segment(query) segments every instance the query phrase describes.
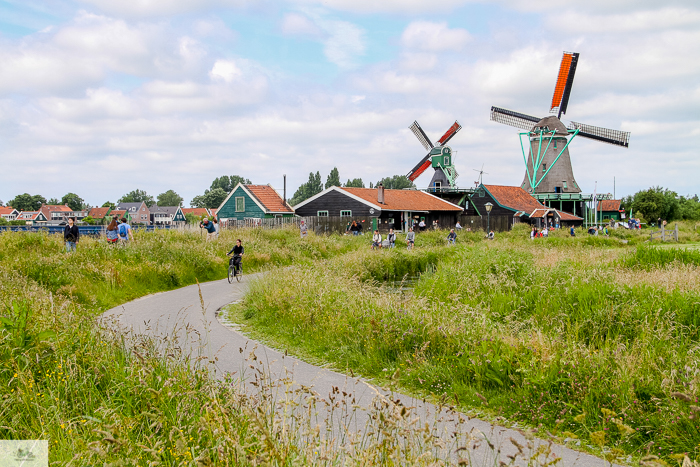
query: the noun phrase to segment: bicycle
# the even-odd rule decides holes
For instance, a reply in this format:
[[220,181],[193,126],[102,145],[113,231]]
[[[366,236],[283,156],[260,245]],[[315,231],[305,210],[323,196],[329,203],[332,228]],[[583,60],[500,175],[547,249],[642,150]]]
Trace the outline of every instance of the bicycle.
[[[228,283],[232,283],[234,279],[238,282],[240,282],[242,278],[242,265],[241,261],[240,256],[233,256],[230,261],[228,271]],[[239,260],[236,265],[235,259],[238,258]]]

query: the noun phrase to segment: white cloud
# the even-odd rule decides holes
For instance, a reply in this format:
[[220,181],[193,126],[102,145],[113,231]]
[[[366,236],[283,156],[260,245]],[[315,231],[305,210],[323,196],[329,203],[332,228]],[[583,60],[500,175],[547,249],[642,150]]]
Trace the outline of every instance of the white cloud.
[[401,42],[404,47],[414,50],[418,50],[435,52],[451,50],[452,51],[459,51],[463,49],[465,45],[471,41],[471,36],[467,30],[459,28],[450,29],[446,22],[440,22],[416,21],[409,24],[401,36]]
[[365,46],[363,38],[363,30],[350,22],[342,21],[324,21],[324,28],[330,33],[330,37],[325,41],[324,48],[324,52],[329,61],[343,68],[353,68],[356,64],[356,58],[365,53]]
[[136,18],[149,18],[161,16],[168,16],[194,12],[206,11],[218,8],[240,8],[254,3],[254,0],[170,0],[166,1],[160,0],[122,0],[118,1],[108,0],[79,0],[84,3],[92,5],[104,12],[114,16]]
[[700,24],[700,11],[682,8],[672,8],[667,7],[656,10],[647,10],[630,12],[619,14],[585,14],[579,11],[566,11],[548,17],[547,22],[548,27],[557,30],[565,31],[570,34],[614,32],[617,34],[627,32],[649,32],[667,29],[684,28],[697,28]]
[[328,35],[316,24],[306,16],[298,13],[287,13],[282,20],[281,29],[284,34],[289,35],[294,35],[307,36],[313,38],[323,38]]
[[427,2],[424,0],[385,0],[381,1],[371,0],[291,0],[292,3],[306,5],[321,5],[327,8],[360,13],[392,13],[407,14],[445,12],[472,2],[476,0],[435,0],[431,2]]
[[242,75],[241,70],[237,67],[235,62],[231,60],[217,60],[214,65],[210,72],[211,78],[215,80],[222,80],[226,82],[231,82]]

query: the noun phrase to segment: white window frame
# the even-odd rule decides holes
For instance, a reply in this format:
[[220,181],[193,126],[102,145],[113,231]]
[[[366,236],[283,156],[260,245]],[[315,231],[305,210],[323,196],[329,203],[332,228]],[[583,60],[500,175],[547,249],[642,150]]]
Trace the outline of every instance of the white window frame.
[[340,213],[340,217],[352,217],[352,211],[350,210],[341,210]]
[[324,211],[317,211],[317,217],[329,217],[329,212],[326,210],[322,210]]
[[[235,212],[245,212],[245,197],[241,196],[239,197],[235,197]],[[242,209],[239,209],[239,199],[242,205]]]

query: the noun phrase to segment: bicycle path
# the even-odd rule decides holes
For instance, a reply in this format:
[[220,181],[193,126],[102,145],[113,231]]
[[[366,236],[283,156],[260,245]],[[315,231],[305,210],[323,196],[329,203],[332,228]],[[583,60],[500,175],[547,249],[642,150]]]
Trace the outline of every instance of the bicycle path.
[[[488,442],[472,443],[469,451],[472,458],[471,465],[498,465],[498,459],[509,463],[508,455],[515,455],[518,451],[509,438],[525,446],[528,440],[521,431],[498,426],[445,409],[438,414],[436,405],[402,394],[390,393],[363,380],[310,364],[252,340],[233,327],[222,324],[217,318],[221,307],[242,299],[248,289],[250,281],[262,277],[256,274],[244,276],[240,283],[229,284],[227,280],[214,281],[145,296],[109,310],[102,315],[106,320],[113,320],[135,333],[148,335],[177,346],[194,359],[210,358],[215,361],[216,377],[224,379],[227,375],[243,376],[248,384],[264,372],[273,382],[288,379],[294,382],[292,388],[308,388],[326,400],[337,399],[344,390],[362,409],[355,413],[351,428],[361,432],[368,420],[368,414],[377,394],[382,394],[399,404],[413,408],[412,412],[421,418],[421,425],[427,422],[434,426],[434,436],[439,437],[453,451],[448,454],[455,460],[454,432],[487,438]],[[551,444],[551,452],[562,459],[558,466],[610,466],[609,462],[588,454],[579,452],[561,445]],[[336,436],[348,427],[332,426],[331,435]],[[534,439],[535,448],[550,441]],[[257,360],[253,360],[251,352],[254,348]],[[496,447],[489,448],[489,443]]]

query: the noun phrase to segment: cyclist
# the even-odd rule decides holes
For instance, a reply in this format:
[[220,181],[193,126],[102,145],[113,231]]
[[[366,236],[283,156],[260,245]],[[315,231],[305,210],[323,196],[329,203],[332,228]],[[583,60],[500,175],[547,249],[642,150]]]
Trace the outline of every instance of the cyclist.
[[233,252],[233,256],[230,260],[230,265],[233,265],[235,269],[235,274],[240,272],[242,256],[244,255],[244,248],[240,239],[236,239],[236,244],[227,254],[230,258]]

